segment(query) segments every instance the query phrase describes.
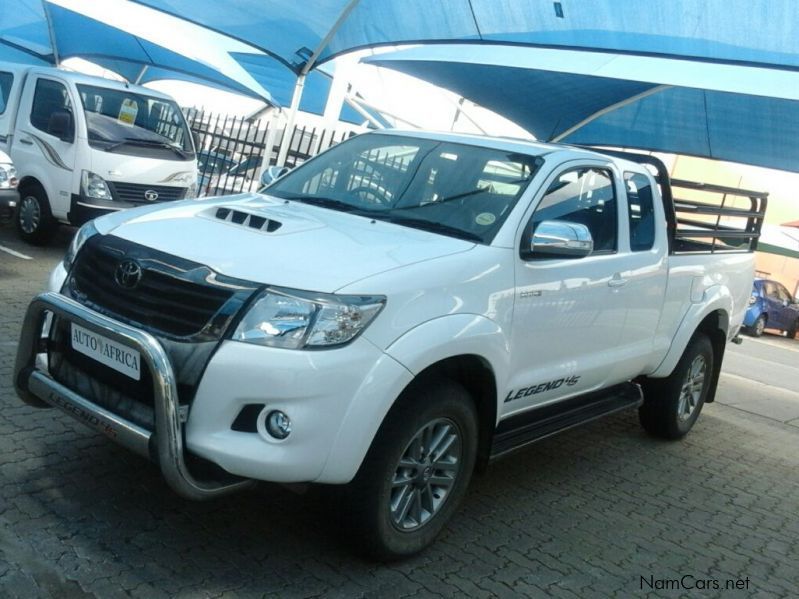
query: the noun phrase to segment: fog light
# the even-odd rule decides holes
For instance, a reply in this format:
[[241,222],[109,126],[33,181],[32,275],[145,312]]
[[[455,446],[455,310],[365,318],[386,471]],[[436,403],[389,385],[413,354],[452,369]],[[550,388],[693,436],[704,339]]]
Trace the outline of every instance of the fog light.
[[291,422],[288,416],[284,413],[278,410],[273,410],[267,415],[265,423],[267,432],[275,438],[281,440],[287,438],[291,432]]

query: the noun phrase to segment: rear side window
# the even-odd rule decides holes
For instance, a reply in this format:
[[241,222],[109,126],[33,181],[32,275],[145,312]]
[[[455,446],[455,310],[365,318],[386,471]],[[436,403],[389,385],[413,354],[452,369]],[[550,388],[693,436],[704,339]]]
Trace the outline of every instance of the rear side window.
[[630,237],[630,247],[632,251],[644,251],[649,250],[654,246],[655,232],[655,219],[652,187],[650,179],[643,174],[637,173],[625,172],[624,177],[628,201],[628,214]]
[[594,253],[611,252],[615,251],[617,246],[617,204],[612,175],[608,170],[593,168],[579,168],[562,173],[550,186],[533,215],[530,229],[532,233],[542,221],[556,220],[582,224],[588,228],[594,241]]
[[68,93],[64,85],[56,81],[45,79],[39,79],[36,85],[30,119],[32,126],[47,133],[51,115],[55,112],[60,111],[72,112],[71,104]]
[[13,74],[6,72],[0,72],[0,115],[5,112],[8,100],[11,90],[13,82]]

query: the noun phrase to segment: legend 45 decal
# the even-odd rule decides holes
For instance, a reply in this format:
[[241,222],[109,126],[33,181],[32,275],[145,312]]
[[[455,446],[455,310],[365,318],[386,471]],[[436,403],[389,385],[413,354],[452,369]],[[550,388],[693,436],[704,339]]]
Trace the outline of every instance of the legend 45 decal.
[[510,390],[503,403],[506,403],[544,392],[557,389],[563,385],[573,386],[580,380],[580,376],[571,376],[519,389],[518,391]]

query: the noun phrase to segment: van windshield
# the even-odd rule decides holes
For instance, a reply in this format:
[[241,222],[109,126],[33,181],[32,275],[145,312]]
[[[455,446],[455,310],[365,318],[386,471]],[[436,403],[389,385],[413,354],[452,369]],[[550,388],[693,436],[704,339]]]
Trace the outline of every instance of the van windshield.
[[174,101],[145,95],[128,90],[121,90],[78,84],[78,89],[86,118],[89,146],[105,151],[137,156],[174,160],[194,160],[194,153],[189,131],[179,107]]
[[541,157],[517,152],[451,142],[392,135],[368,133],[341,143],[277,180],[264,191],[270,195],[387,221],[400,225],[485,244],[490,243],[544,161]]

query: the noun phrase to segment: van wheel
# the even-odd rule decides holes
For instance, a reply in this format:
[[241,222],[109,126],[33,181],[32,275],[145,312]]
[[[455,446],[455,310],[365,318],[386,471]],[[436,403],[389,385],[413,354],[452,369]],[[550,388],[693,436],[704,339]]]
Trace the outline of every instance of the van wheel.
[[690,341],[684,353],[671,375],[662,379],[648,379],[643,382],[644,402],[639,409],[639,420],[646,431],[655,436],[667,439],[679,439],[689,432],[699,416],[711,385],[714,369],[714,352],[710,341],[705,334],[698,331]]
[[415,385],[401,397],[384,420],[358,473],[345,491],[349,505],[347,528],[354,549],[369,559],[391,560],[413,555],[430,545],[456,510],[465,493],[475,464],[478,433],[476,411],[471,397],[461,385],[445,379],[433,379],[421,384]]
[[20,201],[16,213],[16,226],[19,236],[28,243],[35,245],[44,245],[52,239],[58,229],[58,222],[53,218],[46,194],[41,186],[32,184],[20,189]]
[[761,337],[763,334],[766,327],[766,315],[760,315],[755,322],[750,330],[753,337]]

